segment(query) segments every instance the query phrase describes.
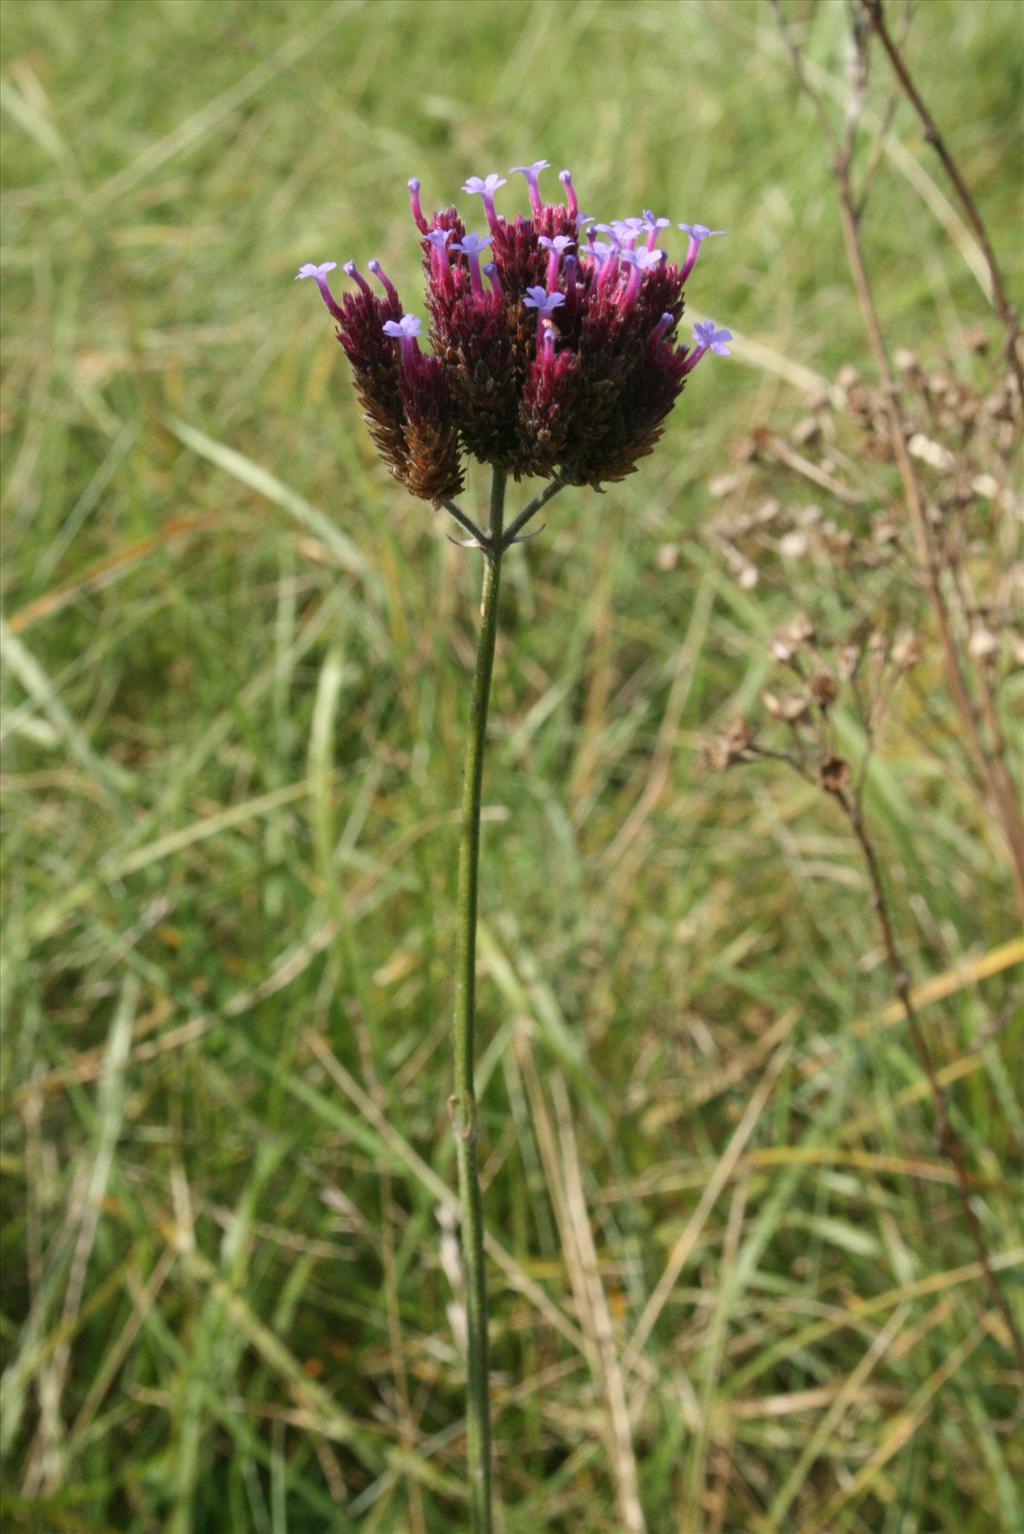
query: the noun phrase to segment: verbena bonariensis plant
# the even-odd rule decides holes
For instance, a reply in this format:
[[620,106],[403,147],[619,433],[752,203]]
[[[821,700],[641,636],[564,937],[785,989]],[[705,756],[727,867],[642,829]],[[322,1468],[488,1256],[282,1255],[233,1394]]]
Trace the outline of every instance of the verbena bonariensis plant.
[[[406,311],[394,286],[375,260],[368,265],[381,290],[378,295],[351,261],[343,267],[355,287],[336,301],[327,280],[337,263],[303,264],[297,278],[313,278],[337,327],[372,437],[390,472],[414,495],[447,509],[484,556],[483,596],[465,764],[458,887],[458,933],[454,1017],[454,1087],[450,1106],[457,1147],[468,1320],[468,1491],[473,1531],[492,1530],[491,1462],[484,1234],[476,1155],[478,1120],[474,1093],[475,947],[483,755],[503,557],[538,510],[566,485],[599,487],[627,476],[654,447],[688,378],[707,351],[727,356],[730,333],[708,320],[694,326],[691,345],[676,345],[686,286],[706,238],[724,233],[699,224],[679,225],[689,238],[681,261],[673,262],[659,243],[671,221],[651,213],[603,224],[580,212],[570,172],[560,172],[565,203],[544,203],[538,181],[548,161],[512,169],[526,180],[531,213],[508,220],[495,209],[495,194],[508,182],[496,173],[467,179],[462,191],[481,197],[487,232],[469,232],[454,206],[425,217],[416,178],[407,183],[423,255],[431,353],[420,351],[421,319]],[[486,530],[454,502],[463,489],[465,454],[491,466],[492,481]],[[507,526],[504,519],[508,477],[541,476],[549,482]]]

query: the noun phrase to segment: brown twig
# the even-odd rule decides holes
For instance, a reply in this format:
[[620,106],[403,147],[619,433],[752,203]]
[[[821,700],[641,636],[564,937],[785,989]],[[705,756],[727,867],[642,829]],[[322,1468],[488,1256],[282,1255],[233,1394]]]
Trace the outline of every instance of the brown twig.
[[[842,786],[824,789],[839,804],[853,832],[864,861],[871,892],[871,904],[878,923],[888,969],[910,1036],[916,1057],[928,1083],[939,1131],[939,1148],[953,1167],[959,1200],[985,1282],[1007,1328],[1016,1364],[1024,1376],[1024,1338],[999,1282],[985,1240],[981,1224],[971,1202],[973,1183],[963,1142],[953,1125],[944,1088],[917,1011],[908,971],[902,961],[879,862],[868,828],[862,801],[862,781],[871,752],[869,744],[857,786],[851,795]],[[824,787],[794,754],[766,748],[751,740],[738,760],[772,759],[783,762],[812,787]]]
[[989,237],[974,200],[928,108],[920,95],[897,46],[887,29],[882,0],[858,0],[886,53],[902,89],[921,121],[925,139],[936,151],[959,199],[966,218],[982,251],[989,272],[993,304],[1004,328],[1007,361],[1017,381],[1020,403],[1024,404],[1024,366],[1020,346],[1021,333],[1016,312],[1008,298],[1000,269]]
[[918,564],[937,625],[950,692],[965,729],[981,780],[994,808],[1009,851],[1018,904],[1024,913],[1024,826],[1006,761],[995,745],[988,746],[982,736],[978,711],[966,678],[941,581],[941,573],[922,493],[915,473],[899,408],[897,385],[884,340],[861,245],[859,223],[851,177],[851,164],[865,76],[862,54],[867,39],[855,31],[858,58],[841,143],[837,138],[821,99],[808,80],[798,48],[782,15],[779,0],[770,0],[799,85],[811,101],[832,150],[833,172],[837,187],[842,234],[855,291],[876,368],[883,387],[885,417],[915,541]]
[[1024,1339],[992,1266],[981,1225],[971,1201],[971,1182],[963,1143],[952,1122],[944,1088],[939,1079],[927,1038],[913,1001],[909,975],[900,956],[879,863],[861,806],[856,796],[850,797],[840,789],[834,796],[847,817],[862,854],[871,889],[871,903],[876,916],[890,973],[910,1034],[916,1056],[928,1082],[938,1125],[940,1147],[951,1163],[956,1175],[961,1205],[990,1294],[1006,1325],[1017,1366],[1024,1376]]

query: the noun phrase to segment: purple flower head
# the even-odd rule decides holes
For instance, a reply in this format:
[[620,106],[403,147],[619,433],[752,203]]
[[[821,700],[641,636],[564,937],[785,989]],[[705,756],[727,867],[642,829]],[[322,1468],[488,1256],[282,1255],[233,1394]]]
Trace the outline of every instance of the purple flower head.
[[564,305],[565,301],[565,295],[559,292],[548,293],[542,286],[532,286],[527,289],[523,301],[525,306],[536,310],[539,317],[549,315],[556,309]]
[[650,211],[596,226],[592,216],[581,214],[570,174],[562,171],[563,203],[542,201],[538,181],[547,161],[512,168],[526,179],[533,217],[498,215],[494,195],[507,182],[497,173],[467,179],[463,190],[483,200],[488,228],[470,233],[455,206],[425,212],[415,176],[407,183],[426,280],[426,321],[406,312],[395,287],[375,261],[364,278],[352,262],[344,266],[353,283],[336,304],[326,284],[334,264],[305,264],[297,275],[314,278],[335,320],[372,438],[389,469],[413,494],[438,503],[460,492],[465,454],[519,477],[533,473],[595,488],[628,475],[655,444],[693,366],[708,350],[728,356],[729,333],[707,320],[696,327],[692,347],[676,345],[684,314],[683,284],[704,239],[723,232],[690,225],[687,260],[677,265],[664,252],[660,232],[670,224]]
[[731,355],[726,343],[732,339],[732,333],[726,329],[719,329],[711,319],[694,324],[693,339],[700,355],[709,350],[717,355],[726,356]]
[[342,316],[342,312],[331,295],[327,279],[327,274],[335,269],[337,264],[333,262],[326,262],[319,265],[311,263],[304,263],[300,268],[294,280],[300,280],[306,278],[311,278],[316,282],[322,298],[327,308],[334,318],[340,320]]
[[511,167],[510,174],[522,174],[527,181],[532,213],[535,218],[539,217],[542,205],[539,189],[539,173],[545,169],[549,168],[550,162],[541,159],[528,166]]

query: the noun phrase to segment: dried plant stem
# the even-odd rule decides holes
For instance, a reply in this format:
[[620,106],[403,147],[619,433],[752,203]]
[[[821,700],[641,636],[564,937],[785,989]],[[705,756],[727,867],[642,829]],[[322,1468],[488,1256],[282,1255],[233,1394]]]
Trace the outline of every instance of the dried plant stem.
[[901,88],[920,119],[926,140],[936,151],[959,199],[967,220],[978,242],[989,271],[994,306],[1004,327],[1006,356],[1017,382],[1020,401],[1024,404],[1024,367],[1019,346],[1020,329],[1015,311],[1008,298],[1000,269],[986,229],[973,198],[929,110],[918,91],[899,50],[888,30],[881,0],[859,0],[888,57]]
[[482,778],[489,699],[496,639],[503,540],[505,470],[493,469],[489,524],[486,543],[480,625],[465,759],[457,903],[457,956],[454,1017],[454,1088],[450,1107],[456,1142],[461,1214],[462,1246],[466,1285],[468,1352],[467,1375],[467,1439],[469,1500],[472,1534],[492,1534],[491,1446],[488,1324],[482,1202],[477,1163],[478,1118],[474,1090],[475,973]]
[[879,863],[858,796],[839,791],[835,796],[847,817],[862,854],[870,883],[872,906],[876,916],[892,981],[907,1023],[915,1053],[928,1082],[936,1116],[941,1147],[954,1168],[963,1213],[974,1244],[987,1287],[1006,1325],[1017,1366],[1024,1377],[1024,1338],[994,1271],[981,1226],[971,1200],[971,1188],[964,1146],[951,1120],[944,1088],[939,1079],[927,1038],[914,1005],[909,976],[900,957]]
[[[833,172],[837,188],[842,232],[853,284],[884,395],[884,406],[894,455],[913,532],[919,568],[936,621],[950,693],[965,730],[974,765],[1003,834],[1009,853],[1018,907],[1024,915],[1024,823],[1005,758],[1004,743],[997,728],[990,743],[983,738],[978,708],[969,686],[942,585],[940,567],[922,495],[910,455],[898,403],[898,390],[879,320],[860,239],[861,211],[852,186],[851,167],[866,78],[865,53],[866,39],[855,25],[855,60],[842,137],[838,139],[819,96],[807,77],[800,51],[785,20],[779,0],[770,1],[798,83],[814,107],[826,142],[831,146]],[[998,270],[974,204],[957,172],[954,180],[993,272],[993,292],[1002,293]],[[991,723],[996,710],[984,677],[977,678],[987,720]],[[942,142],[916,91],[911,99],[933,131],[933,142]],[[878,31],[877,2],[860,0]],[[894,61],[900,57],[887,31],[887,52]],[[1006,311],[1016,336],[1016,321],[1007,304]],[[911,84],[904,68],[900,79],[905,88]],[[1019,366],[1015,340],[1012,353]],[[947,169],[954,164],[945,153]]]
[[890,436],[916,543],[918,561],[937,624],[950,691],[969,738],[974,760],[996,811],[1009,851],[1018,901],[1024,912],[1024,828],[1005,761],[995,746],[988,747],[983,740],[976,705],[967,684],[940,579],[939,567],[918,481],[914,471],[896,401],[897,389],[883,338],[864,261],[846,157],[838,157],[835,166],[842,230],[853,282],[876,366],[883,385]]

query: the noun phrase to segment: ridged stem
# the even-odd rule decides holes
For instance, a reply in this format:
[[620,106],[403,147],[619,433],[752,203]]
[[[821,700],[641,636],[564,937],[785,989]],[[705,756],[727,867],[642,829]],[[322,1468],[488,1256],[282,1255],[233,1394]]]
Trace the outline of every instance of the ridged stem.
[[487,718],[497,629],[506,473],[495,467],[493,474],[487,547],[485,551],[481,615],[465,758],[457,893],[457,956],[453,1034],[454,1060],[454,1090],[450,1105],[455,1133],[461,1209],[462,1248],[466,1286],[468,1350],[467,1379],[467,1438],[470,1526],[473,1534],[493,1534],[488,1326],[483,1211],[477,1164],[478,1119],[474,1090],[475,971],[482,780]]

